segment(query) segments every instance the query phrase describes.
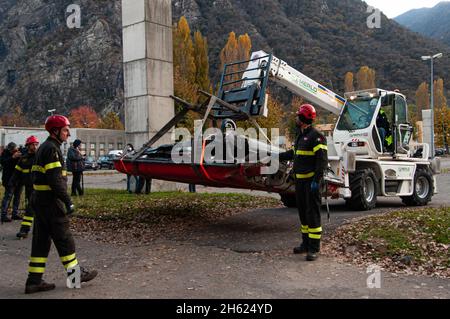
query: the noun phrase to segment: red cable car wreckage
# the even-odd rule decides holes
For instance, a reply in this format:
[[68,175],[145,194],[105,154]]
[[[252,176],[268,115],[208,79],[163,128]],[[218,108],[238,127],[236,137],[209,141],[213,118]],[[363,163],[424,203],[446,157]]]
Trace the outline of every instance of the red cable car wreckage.
[[[162,180],[215,187],[223,187],[266,191],[280,194],[283,202],[286,206],[295,207],[295,193],[294,178],[291,173],[292,163],[278,163],[278,154],[286,150],[272,145],[264,130],[260,128],[255,119],[267,112],[267,97],[266,92],[273,56],[261,53],[253,54],[251,60],[227,64],[222,75],[218,97],[203,91],[199,91],[207,98],[205,102],[199,105],[193,105],[175,96],[171,97],[184,108],[160,130],[156,135],[137,152],[125,154],[122,158],[114,160],[115,168],[120,172],[133,175]],[[156,142],[184,118],[190,110],[203,116],[203,120],[197,123],[198,134],[189,140],[157,147],[151,147]],[[238,120],[249,120],[259,132],[260,140],[255,137],[256,130],[248,130],[246,134],[240,135],[235,123]],[[202,133],[207,120],[211,120],[213,125],[212,134]],[[242,78],[235,80],[228,80],[232,77],[243,74]],[[217,127],[221,121],[221,129]]]

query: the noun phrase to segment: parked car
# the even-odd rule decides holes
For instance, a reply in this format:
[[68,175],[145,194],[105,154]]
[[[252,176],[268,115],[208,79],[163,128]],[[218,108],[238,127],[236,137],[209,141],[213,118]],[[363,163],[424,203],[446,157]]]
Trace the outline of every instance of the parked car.
[[108,156],[115,156],[117,157],[122,156],[122,152],[124,151],[120,150],[111,150],[110,152],[109,150]]
[[437,148],[435,151],[435,156],[445,156],[446,152],[447,151],[443,148]]
[[98,159],[97,164],[99,169],[103,169],[104,168],[109,169],[113,169],[114,165],[113,164],[113,157],[108,155],[109,156],[102,156]]
[[98,168],[98,167],[97,163],[93,157],[85,157],[84,161],[85,169],[86,170],[92,169],[93,170],[97,170]]

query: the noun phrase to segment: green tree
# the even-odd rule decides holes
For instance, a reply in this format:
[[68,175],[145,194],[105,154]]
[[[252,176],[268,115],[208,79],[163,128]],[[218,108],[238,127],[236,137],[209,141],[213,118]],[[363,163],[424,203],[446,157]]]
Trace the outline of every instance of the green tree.
[[120,130],[124,130],[124,126],[119,117],[117,113],[111,111],[101,118],[100,123],[97,128],[105,129]]

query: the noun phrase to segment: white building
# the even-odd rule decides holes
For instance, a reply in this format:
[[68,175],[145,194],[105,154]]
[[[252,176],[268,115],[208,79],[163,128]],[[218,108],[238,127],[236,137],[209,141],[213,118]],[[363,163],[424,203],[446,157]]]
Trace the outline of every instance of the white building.
[[[81,148],[82,153],[95,158],[108,154],[109,151],[114,150],[120,150],[124,149],[126,141],[126,136],[125,131],[98,129],[74,128],[70,130],[71,134],[68,143],[64,143],[62,150],[65,155],[69,147],[74,140],[79,139],[82,141]],[[0,146],[5,146],[11,142],[13,142],[20,146],[25,144],[25,140],[32,135],[37,136],[41,143],[47,139],[48,135],[47,131],[43,128],[0,127]]]

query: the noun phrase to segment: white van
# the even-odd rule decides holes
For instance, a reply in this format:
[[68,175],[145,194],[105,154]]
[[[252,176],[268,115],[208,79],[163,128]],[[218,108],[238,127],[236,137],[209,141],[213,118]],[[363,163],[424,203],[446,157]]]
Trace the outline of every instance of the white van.
[[124,151],[120,150],[111,150],[110,152],[109,150],[108,156],[111,156],[118,157],[122,156],[122,152]]

